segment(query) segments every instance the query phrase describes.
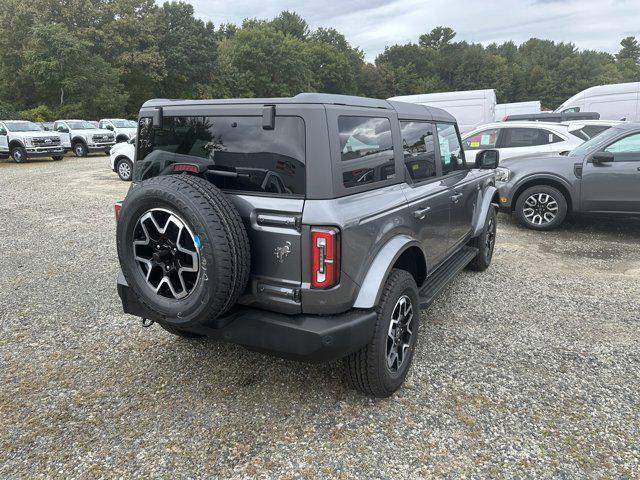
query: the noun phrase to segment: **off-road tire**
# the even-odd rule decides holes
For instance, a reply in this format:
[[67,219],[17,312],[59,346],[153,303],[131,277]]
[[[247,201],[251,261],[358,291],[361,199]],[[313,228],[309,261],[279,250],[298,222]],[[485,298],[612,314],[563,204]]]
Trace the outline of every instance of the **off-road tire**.
[[73,144],[73,145],[72,149],[77,158],[78,157],[86,157],[88,154],[88,148],[84,142],[78,141]]
[[170,334],[190,339],[203,338],[203,335],[169,326],[160,323],[159,326]]
[[26,161],[27,159],[27,154],[26,149],[20,146],[18,146],[11,149],[11,156],[16,163],[22,163]]
[[[372,337],[368,344],[358,351],[349,355],[343,359],[343,374],[346,384],[365,394],[379,398],[384,398],[388,397],[398,390],[404,381],[412,361],[418,338],[420,311],[417,286],[413,277],[406,270],[393,269],[384,286],[378,306],[375,308],[377,319]],[[387,342],[392,313],[396,303],[404,295],[409,296],[413,309],[413,328],[408,356],[395,374],[387,367]]]
[[[123,181],[131,181],[133,169],[133,165],[131,161],[125,158],[122,158],[116,161],[116,171],[119,177]],[[126,169],[121,169],[121,165],[128,165],[128,175],[126,175]]]
[[[117,247],[121,267],[128,284],[139,301],[156,314],[156,319],[166,327],[174,327],[180,330],[196,325],[205,325],[222,315],[234,305],[248,282],[250,263],[250,249],[247,234],[239,214],[233,205],[222,192],[206,180],[185,174],[151,178],[131,187],[121,209],[117,227]],[[180,299],[171,299],[155,294],[147,283],[134,258],[133,239],[135,227],[140,217],[150,210],[159,208],[168,210],[178,215],[199,239],[199,275],[189,295]]]
[[[516,202],[515,213],[520,223],[524,226],[528,228],[541,231],[545,231],[553,229],[560,225],[564,220],[568,211],[567,200],[562,192],[555,188],[547,185],[537,185],[529,188],[520,194]],[[557,212],[554,219],[548,223],[544,223],[540,225],[533,223],[526,218],[524,211],[525,203],[529,197],[536,194],[546,194],[553,198],[557,203]]]
[[52,158],[53,161],[60,161],[65,157],[62,155],[53,155]]
[[481,234],[469,241],[469,246],[473,247],[478,249],[478,254],[474,258],[467,266],[468,270],[479,271],[485,271],[490,265],[492,260],[495,244],[497,221],[497,210],[492,206],[485,220],[485,223]]

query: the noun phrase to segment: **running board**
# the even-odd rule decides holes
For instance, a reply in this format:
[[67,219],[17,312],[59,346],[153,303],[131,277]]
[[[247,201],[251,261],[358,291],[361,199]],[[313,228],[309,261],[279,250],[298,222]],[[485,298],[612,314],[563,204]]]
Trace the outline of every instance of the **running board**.
[[474,259],[478,252],[477,248],[465,246],[451,257],[443,264],[436,269],[427,279],[419,293],[419,299],[421,308],[425,308],[429,306],[449,282]]

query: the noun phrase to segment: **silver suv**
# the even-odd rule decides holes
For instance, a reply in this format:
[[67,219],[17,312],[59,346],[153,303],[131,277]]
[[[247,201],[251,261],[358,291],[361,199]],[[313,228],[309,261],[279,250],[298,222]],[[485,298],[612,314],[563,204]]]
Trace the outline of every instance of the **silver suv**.
[[412,359],[418,335],[419,313],[461,269],[485,270],[491,262],[495,240],[497,195],[492,164],[467,166],[454,117],[439,109],[405,103],[329,94],[302,94],[289,98],[182,101],[156,99],[145,103],[140,112],[132,187],[123,202],[117,205],[117,245],[122,272],[117,283],[125,312],[142,317],[147,324],[154,321],[169,332],[186,337],[209,336],[244,345],[249,348],[307,361],[328,361],[343,358],[347,383],[372,396],[387,397],[401,386]]

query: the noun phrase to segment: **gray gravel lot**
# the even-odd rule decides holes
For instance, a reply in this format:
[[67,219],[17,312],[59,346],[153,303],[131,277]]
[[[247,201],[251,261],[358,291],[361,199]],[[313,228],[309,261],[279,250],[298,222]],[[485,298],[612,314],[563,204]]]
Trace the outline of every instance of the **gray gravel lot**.
[[0,163],[0,478],[153,476],[174,477],[356,477],[409,478],[439,476],[639,477],[640,467],[640,219],[571,219],[557,231],[544,234],[523,229],[502,214],[493,266],[483,274],[464,272],[422,317],[418,351],[405,387],[391,399],[376,402],[343,388],[336,368],[281,360],[207,340],[190,341],[172,337],[157,327],[143,329],[135,318],[122,314],[114,283],[118,268],[114,237],[113,203],[129,188],[107,167],[107,157],[67,158],[62,162]]

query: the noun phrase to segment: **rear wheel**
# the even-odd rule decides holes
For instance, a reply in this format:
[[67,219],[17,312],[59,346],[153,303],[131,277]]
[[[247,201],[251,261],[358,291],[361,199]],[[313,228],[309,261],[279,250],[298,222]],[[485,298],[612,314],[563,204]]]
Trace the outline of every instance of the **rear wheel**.
[[77,157],[86,157],[88,154],[88,147],[82,142],[77,142],[73,145],[73,149],[74,153]]
[[132,173],[132,163],[127,159],[119,159],[116,166],[116,170],[121,180],[126,181],[130,181]]
[[376,308],[377,318],[373,336],[368,344],[360,350],[343,359],[344,376],[347,384],[368,395],[380,398],[388,397],[400,388],[405,379],[412,361],[418,335],[420,311],[417,286],[412,276],[407,271],[394,269],[386,282],[379,303]]
[[529,228],[537,230],[550,230],[560,225],[566,216],[567,212],[567,201],[563,194],[556,188],[546,185],[538,185],[526,189],[518,198],[516,202],[515,212],[521,224]]
[[18,163],[22,163],[26,161],[27,157],[27,153],[25,149],[23,147],[17,146],[18,147],[14,147],[11,151],[11,155],[15,162]]
[[214,186],[203,179],[186,175],[153,177],[132,187],[122,205],[117,226],[117,244],[120,263],[124,276],[139,301],[156,313],[156,317],[162,325],[183,330],[190,326],[206,324],[223,314],[234,305],[248,282],[250,258],[248,238],[240,217],[232,203]]

